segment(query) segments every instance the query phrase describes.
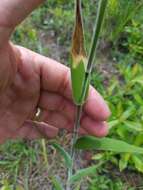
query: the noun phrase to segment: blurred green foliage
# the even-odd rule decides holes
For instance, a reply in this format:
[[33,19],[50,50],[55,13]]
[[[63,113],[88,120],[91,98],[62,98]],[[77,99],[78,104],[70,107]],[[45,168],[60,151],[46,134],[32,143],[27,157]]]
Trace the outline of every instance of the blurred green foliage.
[[110,190],[108,189],[113,190],[123,190],[125,189],[130,190],[135,190],[135,188],[133,188],[128,184],[123,183],[121,179],[112,179],[107,176],[101,175],[96,175],[96,178],[95,178],[91,180],[89,180],[90,182],[89,181],[89,186],[88,190]]
[[[109,0],[108,8],[101,38],[105,47],[100,47],[99,56],[104,57],[104,51],[101,50],[106,48],[107,61],[109,59],[111,60],[106,63],[113,62],[113,73],[108,72],[109,69],[107,64],[107,71],[108,77],[104,76],[103,72],[98,71],[98,65],[96,66],[96,70],[92,75],[92,83],[104,97],[108,103],[111,109],[112,115],[109,122],[110,128],[110,136],[138,146],[143,146],[143,75],[143,0]],[[74,14],[73,9],[74,1],[67,2],[66,0],[47,0],[42,6],[31,14],[27,20],[22,23],[15,31],[12,37],[12,41],[17,44],[27,47],[33,50],[49,56],[49,50],[44,45],[41,40],[40,33],[43,33],[48,36],[50,31],[54,32],[55,43],[63,48],[64,47],[66,53],[69,51],[73,26]],[[0,154],[4,157],[0,161],[0,169],[7,171],[15,177],[10,179],[16,183],[17,176],[22,165],[26,166],[30,159],[30,164],[35,164],[38,157],[37,148],[28,145],[24,142],[18,142],[8,143],[0,147]],[[126,168],[132,169],[143,173],[143,158],[138,155],[125,154],[115,155],[112,153],[106,152],[99,155],[95,153],[94,160],[98,160],[100,156],[100,160],[109,161],[118,166],[121,171]],[[83,3],[83,12],[85,23],[86,46],[88,51],[91,38],[91,34],[93,30],[93,23],[95,19],[96,9],[96,0],[85,0]],[[106,176],[98,176],[96,175],[90,179],[89,190],[104,190],[109,189],[122,190],[124,184],[119,180],[114,182]],[[134,188],[127,187],[128,190],[133,190]],[[40,154],[41,154],[40,147],[39,149]]]

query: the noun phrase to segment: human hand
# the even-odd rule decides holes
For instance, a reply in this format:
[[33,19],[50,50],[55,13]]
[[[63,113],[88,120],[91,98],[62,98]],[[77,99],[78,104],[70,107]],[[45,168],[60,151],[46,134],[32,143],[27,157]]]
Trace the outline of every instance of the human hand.
[[[3,143],[5,140],[10,139],[22,138],[31,139],[39,138],[43,136],[45,137],[52,138],[56,136],[59,129],[64,128],[71,132],[73,128],[75,115],[75,107],[72,100],[72,94],[70,80],[70,73],[69,68],[53,60],[40,55],[22,47],[13,45],[8,40],[13,29],[27,14],[29,12],[36,6],[39,4],[40,0],[34,1],[30,0],[31,4],[27,1],[27,6],[25,12],[21,13],[15,13],[15,19],[11,20],[0,20],[0,68],[1,66],[0,75],[0,143]],[[84,112],[81,121],[81,127],[80,132],[83,134],[89,134],[101,137],[106,135],[108,131],[106,120],[109,118],[110,112],[106,104],[103,99],[95,89],[91,86],[88,99],[84,107]],[[3,3],[9,3],[8,0],[4,0],[0,5],[4,8]],[[40,108],[40,115],[36,118],[37,109]],[[18,3],[22,4],[22,0],[12,0]]]

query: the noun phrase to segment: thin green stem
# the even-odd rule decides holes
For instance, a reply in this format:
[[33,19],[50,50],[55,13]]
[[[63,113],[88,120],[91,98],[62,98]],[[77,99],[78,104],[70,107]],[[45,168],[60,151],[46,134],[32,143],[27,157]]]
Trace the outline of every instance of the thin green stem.
[[83,107],[82,105],[78,105],[76,108],[76,116],[74,128],[72,135],[71,149],[71,153],[70,153],[72,161],[71,167],[68,169],[68,180],[66,190],[70,190],[70,187],[69,180],[73,173],[73,169],[75,160],[75,154],[76,152],[74,146],[78,138],[78,136],[80,125],[80,121]]
[[105,11],[107,4],[108,0],[100,0],[97,13],[97,18],[95,23],[95,27],[92,39],[90,52],[89,55],[87,67],[86,71],[85,78],[82,89],[81,102],[84,102],[86,96],[86,92],[87,92],[90,80],[90,77],[93,66],[94,61],[96,53],[98,42],[99,36],[105,13]]
[[77,140],[78,136],[78,134],[80,126],[80,120],[82,112],[82,105],[78,105],[80,106],[77,106],[77,111],[75,123],[73,134],[72,142],[71,155],[72,159],[74,159],[75,155],[75,151],[74,146]]
[[45,163],[46,168],[48,168],[48,157],[46,145],[46,141],[47,140],[43,139],[42,138],[41,143],[43,151],[44,165]]
[[91,73],[95,57],[96,53],[96,51],[98,43],[99,36],[101,29],[101,28],[103,21],[104,16],[106,7],[107,5],[108,0],[100,0],[97,13],[97,18],[96,20],[94,32],[92,40],[91,47],[88,60],[87,69],[87,73]]

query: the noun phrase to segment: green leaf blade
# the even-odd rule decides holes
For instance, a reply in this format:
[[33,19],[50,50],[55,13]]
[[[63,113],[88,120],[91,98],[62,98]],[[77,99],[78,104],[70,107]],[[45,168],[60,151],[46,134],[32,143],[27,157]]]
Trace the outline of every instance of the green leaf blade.
[[69,168],[72,166],[72,161],[70,155],[65,151],[63,147],[62,148],[59,144],[55,143],[52,143],[52,145],[61,155],[64,159],[65,161],[65,163],[68,169]]
[[78,171],[77,172],[75,175],[71,176],[70,180],[68,181],[72,184],[81,180],[85,177],[86,177],[95,173],[96,172],[97,166],[90,166],[92,167],[87,167],[89,168],[82,169]]
[[88,62],[87,67],[87,71],[90,73],[92,69],[93,62],[95,58],[97,46],[98,45],[98,41],[102,25],[104,18],[106,8],[108,1],[109,0],[100,0],[99,3],[98,12],[96,21],[95,26],[93,37],[91,45],[91,50],[90,50]]
[[76,68],[75,66],[71,66],[71,72],[72,86],[73,98],[76,105],[82,105],[84,102],[87,96],[89,87],[89,83],[87,89],[86,88],[86,93],[85,93],[86,95],[83,100],[82,98],[83,86],[85,78],[85,66],[83,61],[79,61],[81,62],[77,65],[76,64]]
[[84,136],[86,137],[80,137],[82,138],[78,139],[75,145],[76,148],[79,149],[87,149],[100,150],[111,151],[119,153],[132,153],[143,154],[143,148],[138,147],[133,145],[131,145],[123,141],[109,138],[99,138],[88,136]]

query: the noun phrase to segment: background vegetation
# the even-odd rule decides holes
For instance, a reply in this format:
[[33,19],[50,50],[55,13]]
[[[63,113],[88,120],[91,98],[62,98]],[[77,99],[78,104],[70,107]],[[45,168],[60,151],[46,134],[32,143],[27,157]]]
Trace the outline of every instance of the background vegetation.
[[[126,141],[127,142],[139,146],[143,145],[143,54],[143,0],[109,0],[109,2],[98,51],[98,55],[96,59],[96,65],[92,74],[92,83],[104,97],[110,106],[112,113],[109,122],[110,128],[110,132],[109,136]],[[11,190],[18,185],[20,189],[31,190],[46,189],[51,187],[50,176],[53,174],[59,175],[64,181],[65,175],[62,159],[56,152],[55,148],[46,141],[46,155],[41,140],[31,142],[25,141],[8,142],[0,147],[0,176],[1,184],[5,184],[5,187],[11,185]],[[67,3],[67,0],[48,0],[38,9],[31,14],[27,20],[18,27],[12,37],[12,40],[16,43],[53,58],[67,65],[68,65],[70,47],[74,16],[73,1]],[[143,158],[135,154],[115,154],[111,152],[86,152],[81,155],[78,161],[79,168],[90,166],[102,161],[103,163],[92,175],[86,178],[81,189],[96,190],[128,190],[143,189],[142,175],[143,171]],[[85,22],[86,45],[88,51],[96,12],[96,0],[83,0],[83,10]],[[62,135],[56,138],[66,149],[68,147],[70,137],[66,134]]]

